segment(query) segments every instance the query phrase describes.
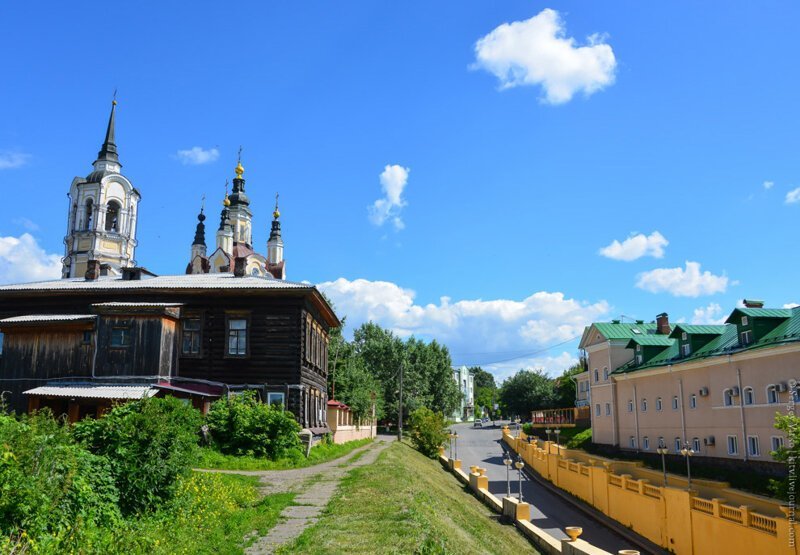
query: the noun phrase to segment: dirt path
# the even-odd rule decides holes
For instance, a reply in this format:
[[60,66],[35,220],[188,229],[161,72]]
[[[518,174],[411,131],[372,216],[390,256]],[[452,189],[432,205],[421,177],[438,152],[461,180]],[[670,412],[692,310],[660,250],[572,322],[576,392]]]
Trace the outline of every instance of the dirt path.
[[[263,496],[284,492],[298,493],[294,500],[297,505],[287,507],[281,514],[282,520],[264,536],[244,551],[249,555],[271,554],[281,545],[291,542],[302,533],[304,529],[317,521],[320,514],[327,505],[336,490],[341,479],[352,469],[373,463],[383,449],[390,445],[390,437],[378,437],[371,445],[355,450],[341,458],[311,467],[280,471],[216,471],[218,472],[258,476],[262,485],[260,491]],[[356,454],[361,454],[355,461],[349,462]]]

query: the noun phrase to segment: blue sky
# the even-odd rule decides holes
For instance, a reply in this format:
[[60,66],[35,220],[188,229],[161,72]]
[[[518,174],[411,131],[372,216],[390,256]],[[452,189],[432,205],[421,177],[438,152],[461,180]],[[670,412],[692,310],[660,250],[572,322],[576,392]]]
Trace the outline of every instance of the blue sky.
[[141,191],[137,261],[158,273],[180,273],[185,267],[202,194],[215,215],[241,146],[254,219],[254,242],[264,252],[275,191],[280,193],[288,278],[319,283],[353,325],[371,317],[405,335],[436,337],[449,345],[457,363],[486,363],[526,355],[492,367],[500,377],[522,366],[541,366],[555,373],[575,356],[575,336],[589,321],[627,316],[649,320],[664,310],[674,319],[712,321],[725,316],[743,296],[764,298],[771,307],[800,302],[797,229],[800,213],[797,122],[800,118],[796,3],[669,3],[657,7],[634,2],[370,2],[322,3],[91,3],[7,4],[0,8],[0,192],[0,281],[35,279],[54,271],[63,252],[68,188],[73,176],[87,174],[102,141],[111,95],[118,88],[117,142],[124,172]]

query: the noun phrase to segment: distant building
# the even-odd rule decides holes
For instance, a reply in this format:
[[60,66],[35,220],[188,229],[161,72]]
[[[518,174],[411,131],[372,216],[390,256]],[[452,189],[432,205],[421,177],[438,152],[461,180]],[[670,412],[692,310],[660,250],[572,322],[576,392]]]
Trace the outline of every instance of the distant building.
[[575,406],[578,407],[590,406],[591,402],[590,393],[591,389],[590,384],[589,370],[573,376],[576,384],[576,393]]
[[458,368],[453,368],[453,376],[459,387],[459,390],[462,394],[462,398],[459,406],[451,417],[457,422],[473,420],[474,416],[474,378],[466,366],[462,366]]
[[775,413],[794,412],[798,394],[796,384],[800,376],[800,308],[766,309],[760,301],[744,300],[744,307],[735,309],[723,325],[670,325],[667,314],[660,314],[654,323],[613,321],[595,323],[585,329],[580,346],[588,356],[593,441],[635,451],[654,452],[661,443],[675,455],[687,444],[699,456],[771,462],[770,452],[784,445],[787,440],[785,433],[774,428]]

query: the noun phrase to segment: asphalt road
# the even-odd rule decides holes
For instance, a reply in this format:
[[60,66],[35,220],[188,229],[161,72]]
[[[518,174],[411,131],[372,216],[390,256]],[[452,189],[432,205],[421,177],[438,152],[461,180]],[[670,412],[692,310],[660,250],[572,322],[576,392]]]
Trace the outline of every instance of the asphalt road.
[[[531,504],[531,522],[557,539],[567,538],[563,531],[566,526],[580,526],[584,529],[581,538],[596,546],[612,553],[622,549],[638,549],[623,538],[577,509],[570,503],[555,495],[535,481],[526,479],[524,472],[522,478],[523,501]],[[462,459],[462,467],[467,473],[470,465],[477,465],[487,469],[486,475],[489,479],[489,491],[497,497],[505,497],[507,492],[506,468],[503,462],[503,449],[500,439],[501,435],[500,420],[496,427],[492,427],[490,422],[486,428],[475,428],[470,424],[458,424],[452,427],[459,435],[457,442],[458,458]],[[510,481],[512,496],[517,497],[519,487],[518,472],[512,468]],[[449,456],[449,450],[444,453]]]

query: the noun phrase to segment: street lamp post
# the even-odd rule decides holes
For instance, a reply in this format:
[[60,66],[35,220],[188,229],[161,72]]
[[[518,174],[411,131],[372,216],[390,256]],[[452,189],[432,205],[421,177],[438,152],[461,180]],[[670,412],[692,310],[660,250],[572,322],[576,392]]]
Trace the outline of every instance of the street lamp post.
[[507,497],[511,497],[510,488],[510,468],[513,462],[508,452],[504,452],[503,462],[507,469]]
[[663,474],[664,478],[664,484],[665,488],[668,484],[668,480],[665,462],[665,456],[668,452],[667,448],[663,442],[659,442],[657,449],[656,448],[657,453],[661,455],[662,467]]
[[690,460],[691,456],[695,453],[693,449],[691,449],[688,441],[684,443],[684,447],[680,450],[681,454],[685,457],[686,461],[687,469],[687,489],[691,491],[691,477]]
[[524,466],[524,463],[521,456],[519,456],[517,462],[515,463],[515,467],[518,471],[519,483],[519,502],[521,503],[523,502],[522,485],[522,470]]
[[453,433],[450,429],[448,434],[449,438],[449,458],[452,459],[453,451]]
[[458,433],[456,432],[455,431],[453,436],[454,440],[454,457],[457,461],[458,457],[457,452],[457,447]]
[[550,437],[553,430],[549,428],[548,427],[545,431],[547,435],[547,441],[550,442]]
[[554,431],[554,432],[556,439],[556,443],[558,447],[559,441],[559,436],[561,432],[560,428],[556,428]]

